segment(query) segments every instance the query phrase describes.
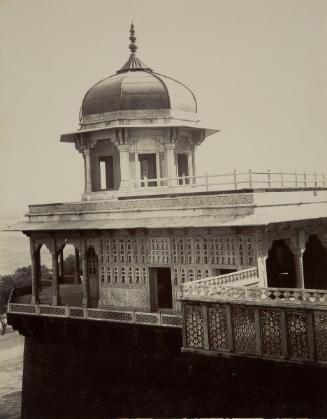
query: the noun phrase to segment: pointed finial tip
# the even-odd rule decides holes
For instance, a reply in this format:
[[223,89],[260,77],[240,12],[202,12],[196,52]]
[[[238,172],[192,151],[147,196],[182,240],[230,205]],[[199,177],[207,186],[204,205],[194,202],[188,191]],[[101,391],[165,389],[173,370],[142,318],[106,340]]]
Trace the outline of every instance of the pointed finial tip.
[[130,51],[133,53],[135,53],[137,49],[137,45],[135,43],[136,40],[134,26],[133,20],[131,23],[130,30],[130,35],[129,39],[131,42],[129,46]]

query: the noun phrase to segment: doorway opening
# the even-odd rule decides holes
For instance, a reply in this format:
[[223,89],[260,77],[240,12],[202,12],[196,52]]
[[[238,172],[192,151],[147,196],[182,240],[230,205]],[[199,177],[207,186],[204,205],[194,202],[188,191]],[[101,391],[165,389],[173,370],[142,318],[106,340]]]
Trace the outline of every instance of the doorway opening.
[[294,257],[284,240],[274,240],[272,247],[269,251],[267,260],[266,262],[268,287],[287,288],[296,288],[296,280],[294,262]]
[[110,155],[108,156],[104,156],[99,158],[100,168],[100,186],[101,190],[105,190],[114,189],[114,172],[113,161],[113,157],[114,156]]
[[173,309],[172,287],[171,276],[171,272],[170,268],[149,268],[150,272],[150,297],[151,311],[156,311],[160,309]]
[[306,249],[303,255],[303,262],[304,276],[305,288],[314,289],[327,289],[327,262],[326,251],[321,243],[319,239],[316,235],[311,235],[306,245]]
[[[139,154],[138,156],[140,164],[140,176],[141,180],[145,180],[156,179],[157,177],[156,157],[156,153],[150,153],[148,154]],[[151,182],[141,182],[141,186],[145,187],[148,186],[157,186],[157,182],[153,182],[149,181]]]
[[[184,177],[182,176],[188,177],[189,175],[188,158],[187,154],[177,154],[177,159],[178,173],[178,177]],[[179,179],[179,184],[183,184],[183,179]],[[189,179],[185,179],[185,183],[187,184],[189,183]]]

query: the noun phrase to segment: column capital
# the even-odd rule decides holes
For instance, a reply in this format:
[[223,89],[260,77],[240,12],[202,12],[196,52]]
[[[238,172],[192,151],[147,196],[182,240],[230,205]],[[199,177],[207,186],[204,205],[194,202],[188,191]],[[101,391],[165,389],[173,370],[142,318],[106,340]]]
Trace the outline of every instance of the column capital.
[[116,145],[119,151],[122,152],[129,152],[129,148],[130,148],[128,144],[118,144]]
[[286,240],[286,242],[289,248],[293,254],[301,257],[306,249],[306,243],[308,239],[308,235],[303,231],[299,231],[296,235],[297,236],[291,237],[292,238]]

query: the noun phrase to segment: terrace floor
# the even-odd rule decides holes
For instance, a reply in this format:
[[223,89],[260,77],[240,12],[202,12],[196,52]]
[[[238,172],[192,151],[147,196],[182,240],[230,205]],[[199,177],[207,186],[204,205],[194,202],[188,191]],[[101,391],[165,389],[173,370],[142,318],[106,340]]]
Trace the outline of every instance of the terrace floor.
[[[83,298],[82,284],[60,284],[60,293],[62,304],[63,305],[78,306],[82,306],[82,296]],[[52,301],[52,287],[44,287],[40,293],[40,303],[50,305]],[[27,295],[16,296],[12,302],[24,304],[31,304],[31,294],[25,294]]]

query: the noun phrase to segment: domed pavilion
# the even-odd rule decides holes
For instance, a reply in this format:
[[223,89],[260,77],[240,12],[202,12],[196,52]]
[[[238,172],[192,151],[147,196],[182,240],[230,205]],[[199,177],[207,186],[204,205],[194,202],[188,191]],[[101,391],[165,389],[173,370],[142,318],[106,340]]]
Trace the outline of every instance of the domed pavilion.
[[141,187],[170,187],[182,182],[182,177],[187,184],[195,174],[195,149],[206,136],[218,131],[202,128],[199,124],[196,99],[192,91],[182,83],[154,71],[140,60],[136,54],[137,48],[133,23],[130,30],[130,55],[126,63],[114,74],[98,82],[88,90],[84,97],[80,112],[80,130],[74,133],[62,135],[61,142],[75,142],[77,149],[82,152],[85,159],[85,192],[82,199],[108,199],[116,197],[127,191],[136,192]]

